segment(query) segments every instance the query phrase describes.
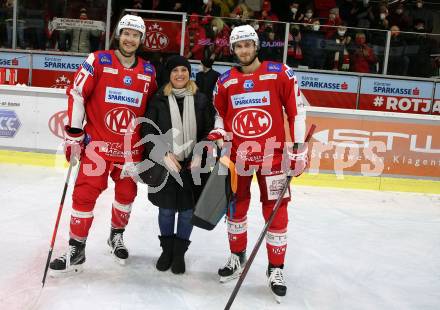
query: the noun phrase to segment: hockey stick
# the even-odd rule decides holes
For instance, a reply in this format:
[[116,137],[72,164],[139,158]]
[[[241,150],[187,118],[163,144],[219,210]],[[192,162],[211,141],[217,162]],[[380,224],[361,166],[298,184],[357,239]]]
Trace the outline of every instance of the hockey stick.
[[[266,234],[269,227],[273,221],[278,210],[281,205],[284,195],[288,188],[291,180],[292,176],[289,175],[278,197],[274,207],[268,220],[264,226],[262,231],[248,259],[229,299],[224,309],[229,310],[246,276],[257,253]],[[309,142],[311,138],[316,127],[316,125],[312,124],[306,137],[305,142]]]
[[75,160],[71,158],[68,170],[60,203],[57,216],[50,246],[46,263],[43,277],[42,282],[42,287],[44,287],[47,274],[52,253],[54,246],[58,228],[60,219],[62,212],[65,198],[67,191],[68,185],[70,178],[72,169],[75,165],[80,163],[79,160]]

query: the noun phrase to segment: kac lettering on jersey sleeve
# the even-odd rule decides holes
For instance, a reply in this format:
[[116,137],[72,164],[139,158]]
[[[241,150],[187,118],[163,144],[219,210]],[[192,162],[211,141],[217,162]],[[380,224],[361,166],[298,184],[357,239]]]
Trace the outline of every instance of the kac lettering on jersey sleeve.
[[112,63],[112,58],[110,54],[109,53],[101,52],[103,53],[98,53],[98,56],[99,64],[104,65],[111,65]]
[[231,72],[232,71],[228,70],[222,74],[219,78],[219,81],[223,84],[226,79],[229,78]]
[[267,65],[267,71],[270,72],[281,72],[282,70],[282,64],[280,63],[275,63],[269,62]]
[[141,93],[125,89],[109,87],[106,88],[105,102],[110,103],[125,105],[136,107],[140,107],[142,102],[142,98],[143,94]]
[[94,67],[90,64],[89,64],[86,59],[86,61],[83,62],[81,66],[88,72],[93,76],[94,74]]
[[289,67],[287,67],[287,70],[286,68],[285,72],[289,79],[293,79],[295,77],[295,73],[293,69]]
[[239,94],[231,96],[231,98],[232,104],[234,109],[239,108],[250,107],[265,106],[270,105],[270,95],[269,91],[262,91],[260,92],[252,92]]

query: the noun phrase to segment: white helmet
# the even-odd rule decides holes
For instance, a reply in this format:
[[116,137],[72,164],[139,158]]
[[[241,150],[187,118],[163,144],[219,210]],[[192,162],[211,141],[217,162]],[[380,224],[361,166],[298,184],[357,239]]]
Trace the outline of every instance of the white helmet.
[[252,40],[254,41],[257,48],[258,50],[259,46],[259,39],[257,34],[253,27],[250,25],[243,25],[235,27],[234,27],[230,35],[229,43],[230,45],[230,50],[232,54],[233,52],[233,44],[240,41],[247,40]]
[[145,38],[146,27],[145,26],[144,20],[139,16],[127,14],[127,15],[123,16],[119,22],[117,26],[116,33],[116,38],[119,38],[121,30],[124,29],[131,29],[139,31],[142,35],[141,40],[141,42],[144,42]]

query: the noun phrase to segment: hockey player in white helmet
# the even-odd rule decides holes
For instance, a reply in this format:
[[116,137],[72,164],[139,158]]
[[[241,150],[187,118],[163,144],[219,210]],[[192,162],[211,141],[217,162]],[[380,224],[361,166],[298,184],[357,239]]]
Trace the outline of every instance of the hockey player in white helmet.
[[[285,181],[287,172],[299,176],[305,169],[307,162],[307,148],[304,143],[305,135],[305,112],[296,76],[292,69],[281,63],[266,61],[262,62],[258,59],[259,39],[253,27],[249,25],[234,27],[230,36],[230,49],[239,64],[219,77],[214,93],[213,102],[217,112],[215,125],[208,138],[217,142],[220,147],[229,139],[230,158],[235,164],[238,176],[236,196],[227,213],[229,245],[231,254],[225,266],[218,270],[221,283],[239,277],[246,259],[247,235],[247,213],[251,197],[250,190],[253,174],[256,174],[260,191],[264,220],[268,220]],[[266,272],[270,289],[278,302],[286,294],[287,288],[283,275],[284,261],[287,245],[287,225],[288,221],[287,206],[290,199],[290,189],[283,198],[280,207],[266,235],[266,244],[268,259],[268,267]],[[284,113],[288,115],[289,131],[284,129]],[[289,135],[294,143],[285,143]],[[288,158],[282,154],[289,154]]]
[[[93,221],[93,209],[99,196],[107,187],[109,175],[113,180],[115,185],[115,198],[112,205],[110,233],[107,243],[115,260],[124,265],[129,255],[123,240],[123,234],[130,217],[131,207],[137,193],[137,183],[126,174],[126,168],[142,160],[143,146],[135,146],[140,139],[139,125],[133,129],[128,128],[136,117],[144,116],[148,102],[157,89],[154,66],[135,54],[145,39],[145,25],[141,16],[125,15],[118,23],[116,31],[117,45],[114,50],[104,50],[91,53],[75,73],[74,82],[66,91],[68,99],[68,123],[65,127],[66,136],[65,143],[65,152],[68,162],[73,158],[81,160],[73,193],[69,247],[67,253],[53,260],[49,267],[52,275],[81,271],[85,259],[85,246],[89,231]],[[123,144],[127,135],[131,141],[130,147]]]

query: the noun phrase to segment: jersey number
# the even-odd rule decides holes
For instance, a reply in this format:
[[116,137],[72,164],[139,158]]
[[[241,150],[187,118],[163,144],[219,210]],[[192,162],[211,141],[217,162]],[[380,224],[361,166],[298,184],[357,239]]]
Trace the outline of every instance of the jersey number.
[[82,82],[85,77],[85,74],[83,72],[79,72],[79,73],[76,78],[74,82],[76,86],[79,86]]

